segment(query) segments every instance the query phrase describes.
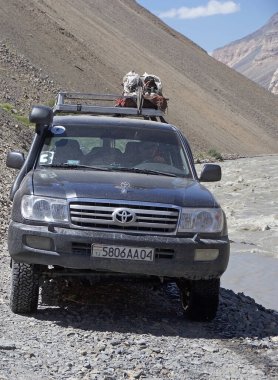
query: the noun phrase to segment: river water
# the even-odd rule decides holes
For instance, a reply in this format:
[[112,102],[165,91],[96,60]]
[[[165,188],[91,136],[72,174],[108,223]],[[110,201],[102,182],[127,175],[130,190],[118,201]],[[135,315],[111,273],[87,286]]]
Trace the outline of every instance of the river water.
[[[226,161],[220,164],[222,168],[222,178],[220,182],[205,184],[214,194],[226,213],[231,243],[231,256],[227,270],[222,277],[221,286],[237,292],[241,292],[253,298],[260,304],[267,308],[278,310],[278,188],[278,155],[270,155]],[[197,165],[198,173],[203,165]]]
[[262,305],[266,308],[278,311],[278,283],[277,279],[278,275],[278,259],[267,256],[261,256],[253,253],[243,253],[232,247],[231,248],[231,255],[228,268],[222,277],[221,282],[221,286],[227,289],[231,289],[237,293],[241,292],[255,299],[257,303]]

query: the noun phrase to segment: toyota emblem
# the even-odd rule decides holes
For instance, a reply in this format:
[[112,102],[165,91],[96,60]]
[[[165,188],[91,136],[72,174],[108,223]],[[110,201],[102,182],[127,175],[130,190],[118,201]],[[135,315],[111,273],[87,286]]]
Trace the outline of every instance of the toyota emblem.
[[113,221],[117,223],[122,225],[125,224],[130,224],[133,222],[134,222],[136,216],[134,212],[132,210],[125,208],[119,208],[115,210],[112,215]]

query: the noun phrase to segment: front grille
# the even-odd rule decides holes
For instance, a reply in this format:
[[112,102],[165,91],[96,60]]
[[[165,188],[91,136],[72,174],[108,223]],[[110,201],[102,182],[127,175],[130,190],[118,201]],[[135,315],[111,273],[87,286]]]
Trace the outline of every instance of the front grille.
[[91,245],[87,243],[83,243],[73,242],[72,245],[72,253],[76,254],[85,255],[90,255],[91,253]]
[[[119,202],[92,201],[80,202],[70,202],[70,216],[72,225],[82,228],[103,230],[126,231],[144,233],[173,233],[176,229],[179,213],[179,209],[174,207],[160,204]],[[129,209],[135,216],[132,223],[119,223],[114,220],[112,215],[115,210],[120,208]]]
[[155,249],[155,258],[158,259],[173,259],[174,257],[174,250],[172,249],[165,249],[159,248],[161,249],[156,248],[158,249]]

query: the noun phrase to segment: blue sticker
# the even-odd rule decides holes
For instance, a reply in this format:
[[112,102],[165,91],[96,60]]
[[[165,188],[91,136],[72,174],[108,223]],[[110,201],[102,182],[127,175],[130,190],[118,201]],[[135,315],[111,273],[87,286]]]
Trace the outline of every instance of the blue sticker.
[[64,128],[66,127],[60,126],[55,126],[51,128],[51,132],[55,135],[60,135],[64,133],[66,129]]

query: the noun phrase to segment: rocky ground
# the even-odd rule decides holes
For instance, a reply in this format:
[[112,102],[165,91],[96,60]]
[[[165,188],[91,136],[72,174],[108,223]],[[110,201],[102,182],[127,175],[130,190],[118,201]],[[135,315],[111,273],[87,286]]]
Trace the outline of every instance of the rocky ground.
[[[242,293],[237,294],[231,290],[221,288],[220,306],[216,319],[210,323],[195,323],[185,320],[175,284],[161,285],[108,280],[96,283],[62,282],[57,285],[60,291],[51,306],[41,302],[38,312],[30,317],[12,314],[9,308],[9,260],[6,243],[6,232],[9,210],[8,192],[14,173],[5,168],[5,154],[10,149],[26,149],[30,141],[31,132],[19,125],[15,128],[15,123],[10,115],[2,112],[0,173],[1,177],[0,212],[1,228],[0,262],[1,267],[0,290],[0,380],[18,379],[20,380],[81,379],[99,380],[138,379],[160,380],[165,379],[248,379],[253,380],[274,379],[278,377],[277,359],[278,349],[278,313],[257,304],[255,300]],[[247,177],[239,173],[239,186]],[[226,192],[229,180],[225,179],[222,191]],[[267,224],[274,230],[275,226],[268,219]],[[231,231],[239,227],[235,224]],[[219,187],[215,191],[221,194]],[[228,218],[234,216],[228,212]]]
[[8,267],[9,261],[5,253],[1,252],[1,264],[2,268],[0,302],[1,317],[0,362],[0,379],[44,379],[104,379],[108,380],[129,379],[238,379],[260,380],[277,378],[278,318],[277,314],[258,305],[249,297],[221,288],[221,298],[219,311],[216,319],[210,323],[193,323],[185,319],[182,312],[177,291],[173,283],[163,287],[126,282],[112,283],[108,281],[91,285],[76,285],[69,289],[64,287],[63,295],[64,301],[57,302],[57,306],[40,306],[39,311],[31,317],[21,316],[12,314],[8,305]]

